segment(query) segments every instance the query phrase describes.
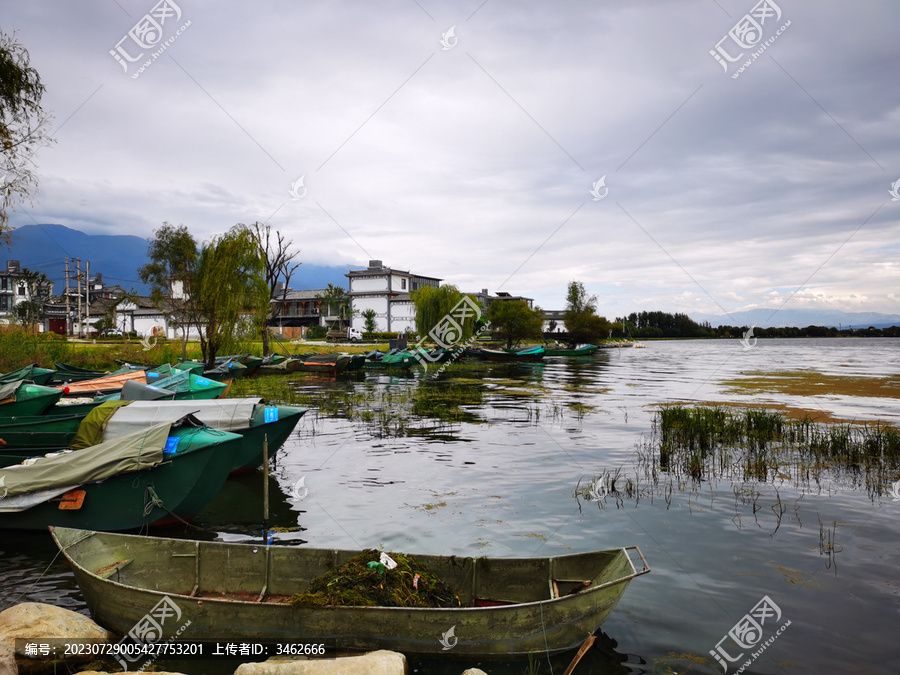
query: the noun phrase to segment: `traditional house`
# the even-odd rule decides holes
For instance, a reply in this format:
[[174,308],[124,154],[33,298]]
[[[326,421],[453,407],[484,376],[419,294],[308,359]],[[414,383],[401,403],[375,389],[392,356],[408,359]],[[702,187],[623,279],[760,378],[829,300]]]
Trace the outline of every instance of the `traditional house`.
[[366,270],[351,270],[346,275],[349,280],[349,296],[351,300],[352,318],[352,327],[365,330],[365,318],[362,314],[370,309],[375,312],[376,331],[385,332],[403,332],[415,330],[415,307],[410,297],[411,293],[425,286],[439,287],[441,279],[413,274],[408,271],[396,270],[384,266],[381,260],[370,260]]
[[287,290],[277,289],[275,298],[270,302],[280,308],[268,324],[271,330],[283,337],[290,339],[301,337],[310,326],[327,325],[326,320],[337,320],[337,317],[326,316],[327,309],[318,297],[326,292],[326,289],[295,290],[288,288]]

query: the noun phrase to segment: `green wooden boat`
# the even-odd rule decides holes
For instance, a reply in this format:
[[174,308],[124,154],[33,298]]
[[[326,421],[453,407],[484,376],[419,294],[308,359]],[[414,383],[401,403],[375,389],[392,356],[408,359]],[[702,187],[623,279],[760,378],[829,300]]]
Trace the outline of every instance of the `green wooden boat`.
[[479,357],[484,360],[495,361],[541,361],[546,353],[543,347],[535,347],[521,350],[496,350],[481,348],[479,351]]
[[120,392],[91,398],[65,399],[46,409],[43,414],[50,416],[61,415],[67,416],[79,414],[83,416],[105,401],[129,400],[152,400],[160,398],[170,398],[176,400],[205,400],[223,398],[228,391],[229,383],[209,379],[186,371],[176,370],[174,374],[167,378],[157,379],[153,385],[132,381],[126,382]]
[[83,413],[71,415],[47,416],[42,415],[13,417],[4,419],[0,423],[0,467],[18,464],[30,457],[52,451],[69,447],[84,417]]
[[36,364],[31,364],[17,370],[1,375],[0,376],[0,383],[8,383],[22,380],[26,380],[38,385],[44,385],[48,384],[57,371],[40,367]]
[[175,365],[175,368],[179,370],[186,370],[201,376],[205,368],[205,363],[198,361],[183,361]]
[[134,401],[117,409],[103,424],[101,432],[104,440],[120,437],[139,429],[148,424],[177,420],[189,414],[210,428],[237,434],[242,437],[242,444],[233,454],[231,472],[242,472],[257,469],[263,462],[263,441],[268,443],[268,453],[271,458],[284,443],[307,410],[307,408],[265,405],[260,397],[211,400],[171,401]]
[[582,345],[572,349],[558,348],[560,349],[548,348],[545,349],[545,356],[584,356],[591,355],[597,351],[599,347],[592,345]]
[[111,374],[107,371],[99,371],[84,369],[68,364],[61,362],[55,362],[54,364],[56,371],[51,380],[55,384],[59,384],[99,378]]
[[378,353],[369,354],[362,366],[365,369],[408,369],[418,364],[418,361],[413,354],[407,351],[402,351],[395,353],[389,353],[381,355]]
[[297,359],[280,355],[270,355],[263,360],[256,373],[258,375],[266,375],[289,374],[297,371],[301,363]]
[[64,393],[61,389],[33,384],[23,381],[0,384],[0,418],[5,418],[21,416],[39,415],[57,403]]
[[[453,642],[452,657],[525,657],[533,653],[555,653],[577,648],[598,629],[620,599],[631,580],[650,571],[637,546],[553,557],[501,558],[415,555],[420,563],[455,589],[462,605],[453,609],[291,605],[287,600],[293,594],[305,591],[312,579],[357,555],[359,551],[254,545],[125,535],[52,527],[51,534],[73,570],[95,622],[124,635],[166,596],[181,612],[176,624],[163,627],[167,634],[190,622],[180,637],[184,640],[226,639],[231,640],[273,639],[309,642],[332,638],[340,649],[363,650],[387,649],[409,654],[448,654],[444,639]],[[628,551],[635,550],[644,564],[637,572]]]
[[110,441],[159,423],[177,421],[190,414],[209,428],[238,434],[243,438],[240,447],[233,452],[232,473],[251,471],[261,466],[263,459],[263,443],[267,441],[270,458],[281,448],[307,409],[298,407],[265,405],[260,398],[234,398],[236,399],[178,401],[160,400],[107,401],[82,414],[9,418],[0,425],[0,467],[20,463],[26,459],[52,451]]
[[153,381],[153,386],[163,389],[174,391],[176,400],[205,400],[223,397],[228,390],[228,383],[201,376],[191,372],[176,370],[171,376]]
[[167,423],[150,427],[131,435],[72,452],[38,459],[28,466],[21,465],[0,469],[0,529],[42,529],[54,524],[105,530],[123,530],[140,528],[153,523],[189,518],[201,510],[221,488],[230,470],[234,452],[242,442],[238,435],[199,427],[184,426],[174,429]]
[[297,371],[308,372],[337,373],[349,370],[358,370],[366,360],[365,355],[361,354],[349,354],[334,353],[330,354],[298,354],[294,357],[298,364]]

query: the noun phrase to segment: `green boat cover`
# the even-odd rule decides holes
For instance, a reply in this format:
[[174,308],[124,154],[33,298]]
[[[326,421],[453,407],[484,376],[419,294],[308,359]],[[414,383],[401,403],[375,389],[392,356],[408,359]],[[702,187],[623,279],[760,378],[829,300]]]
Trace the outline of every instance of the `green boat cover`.
[[[70,445],[71,450],[77,450],[99,444],[104,440],[104,431],[110,418],[120,407],[128,405],[131,401],[105,401],[90,411],[82,421]],[[131,429],[132,433],[138,429]],[[144,428],[149,425],[145,424]]]
[[0,376],[0,383],[14,382],[22,380],[34,381],[36,377],[40,380],[40,384],[44,384],[54,372],[54,370],[42,368],[33,363],[17,370],[1,375]]
[[4,468],[0,473],[0,512],[22,510],[20,504],[15,503],[12,497],[37,492],[53,492],[59,494],[86,483],[104,480],[121,473],[138,471],[150,468],[162,462],[171,424],[163,423],[120,438],[77,451],[38,459],[29,465],[22,464]]
[[[165,389],[167,394],[176,393],[190,393],[212,389],[221,390],[226,388],[227,384],[196,375],[192,372],[176,369],[172,376],[155,381],[152,386],[159,389]],[[123,391],[97,398],[104,401],[119,400],[123,398],[124,386]]]
[[[190,414],[211,428],[222,431],[235,431],[249,428],[256,405],[261,404],[262,398],[245,398],[201,400],[147,401],[133,401],[126,407],[115,410],[106,423],[102,439],[107,440],[123,437],[151,424],[175,421]],[[266,408],[266,421],[277,421],[278,407]],[[274,414],[275,419],[269,419]]]

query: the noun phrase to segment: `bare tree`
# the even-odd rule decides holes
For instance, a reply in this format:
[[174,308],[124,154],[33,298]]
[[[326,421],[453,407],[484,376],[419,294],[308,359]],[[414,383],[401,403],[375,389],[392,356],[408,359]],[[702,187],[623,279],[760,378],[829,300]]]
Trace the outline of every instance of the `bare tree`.
[[258,243],[265,265],[265,282],[269,289],[270,297],[269,309],[262,331],[263,356],[270,354],[268,326],[269,322],[278,317],[282,310],[291,278],[294,272],[302,263],[293,261],[300,251],[292,251],[293,242],[285,239],[284,235],[278,230],[273,231],[271,226],[257,221],[249,228],[253,233]]

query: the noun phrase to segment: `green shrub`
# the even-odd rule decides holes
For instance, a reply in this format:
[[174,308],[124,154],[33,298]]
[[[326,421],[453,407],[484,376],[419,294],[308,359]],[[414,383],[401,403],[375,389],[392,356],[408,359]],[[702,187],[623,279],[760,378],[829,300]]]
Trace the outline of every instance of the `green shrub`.
[[315,325],[308,328],[306,332],[306,339],[315,340],[320,340],[325,338],[328,329],[324,326],[319,325]]

